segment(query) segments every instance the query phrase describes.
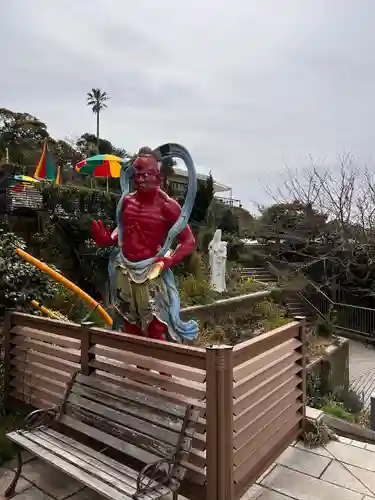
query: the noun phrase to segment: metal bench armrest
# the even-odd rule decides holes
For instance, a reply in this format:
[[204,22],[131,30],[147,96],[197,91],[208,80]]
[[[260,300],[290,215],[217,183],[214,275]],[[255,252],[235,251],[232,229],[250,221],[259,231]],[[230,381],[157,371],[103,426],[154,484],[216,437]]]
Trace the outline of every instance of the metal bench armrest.
[[63,398],[60,404],[51,407],[46,409],[41,409],[35,410],[30,413],[25,417],[24,422],[24,428],[28,430],[34,429],[40,426],[44,425],[48,426],[53,422],[59,420],[63,414],[65,410],[66,403],[72,388],[78,372],[75,372],[67,383]]
[[166,486],[172,491],[177,491],[181,483],[175,475],[176,468],[180,465],[181,460],[183,456],[182,448],[188,424],[191,417],[192,406],[188,404],[185,414],[178,440],[173,456],[170,458],[161,459],[153,463],[147,465],[139,472],[137,480],[137,492],[132,496],[135,500],[145,494],[155,491],[158,486]]
[[24,422],[24,429],[29,430],[34,429],[40,426],[50,425],[56,418],[60,410],[60,405],[56,405],[46,409],[41,409],[35,410],[30,413],[25,417]]

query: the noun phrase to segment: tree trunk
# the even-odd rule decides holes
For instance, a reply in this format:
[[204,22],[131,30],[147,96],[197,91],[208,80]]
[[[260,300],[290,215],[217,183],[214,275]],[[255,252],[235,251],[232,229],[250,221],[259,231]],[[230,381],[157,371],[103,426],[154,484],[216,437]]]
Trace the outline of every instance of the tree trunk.
[[97,113],[96,119],[97,117],[96,129],[97,147],[97,154],[99,154],[100,153],[99,148],[99,130],[100,128],[99,123],[100,125],[99,110]]

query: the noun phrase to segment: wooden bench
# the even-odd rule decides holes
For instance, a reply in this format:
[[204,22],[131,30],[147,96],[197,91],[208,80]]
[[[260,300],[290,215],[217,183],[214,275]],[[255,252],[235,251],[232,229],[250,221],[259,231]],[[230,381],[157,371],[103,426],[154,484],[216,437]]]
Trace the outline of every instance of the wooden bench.
[[[174,500],[178,498],[178,489],[186,471],[184,465],[187,461],[199,412],[190,405],[176,404],[159,395],[151,395],[122,387],[102,380],[94,375],[75,374],[68,385],[61,405],[45,410],[36,410],[26,417],[24,428],[8,433],[7,437],[21,449],[25,449],[107,498],[115,500],[135,499],[140,500],[158,499],[172,491]],[[13,495],[22,470],[22,458],[19,450],[17,471],[5,494],[6,498]]]

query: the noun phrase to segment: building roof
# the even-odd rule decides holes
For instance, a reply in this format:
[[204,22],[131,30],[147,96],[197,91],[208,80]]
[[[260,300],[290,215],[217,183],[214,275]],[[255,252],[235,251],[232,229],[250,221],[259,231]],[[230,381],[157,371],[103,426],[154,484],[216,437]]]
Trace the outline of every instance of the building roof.
[[[231,190],[231,187],[217,182],[214,179],[214,189],[215,193],[220,192],[226,192]],[[181,169],[183,168],[174,167],[174,175],[182,177],[187,178],[188,175],[187,170]],[[198,173],[197,174],[197,178],[204,181],[208,179],[209,176],[204,174]]]

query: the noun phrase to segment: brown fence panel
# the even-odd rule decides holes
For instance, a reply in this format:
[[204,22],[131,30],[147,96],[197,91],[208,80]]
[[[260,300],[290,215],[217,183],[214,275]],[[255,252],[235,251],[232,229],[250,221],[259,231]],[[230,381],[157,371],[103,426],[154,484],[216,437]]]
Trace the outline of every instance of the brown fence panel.
[[171,401],[191,403],[201,411],[190,459],[184,464],[188,470],[187,480],[183,482],[181,494],[192,500],[237,500],[300,432],[304,416],[305,378],[304,327],[302,322],[296,321],[233,347],[221,346],[204,349],[158,341],[130,335],[16,313],[8,315],[5,327],[5,340],[6,396],[18,399],[41,409],[60,402],[66,384],[72,373],[78,370],[87,375],[94,373],[97,377],[123,387],[161,395]]
[[304,329],[303,322],[296,321],[236,346],[233,351],[234,362],[233,375],[233,478],[235,491],[234,498],[240,498],[262,473],[298,435],[302,425],[304,414],[305,373],[304,366]]
[[79,329],[78,325],[70,325],[22,314],[11,314],[7,320],[6,329],[6,365],[7,369],[6,380],[6,396],[20,400],[37,408],[44,408],[59,403],[64,392],[66,384],[74,372],[80,369],[81,363],[80,340],[72,337],[78,335]]

